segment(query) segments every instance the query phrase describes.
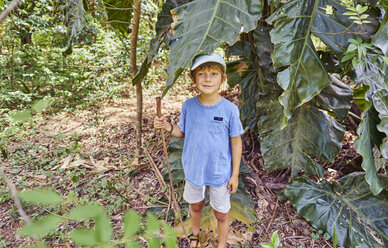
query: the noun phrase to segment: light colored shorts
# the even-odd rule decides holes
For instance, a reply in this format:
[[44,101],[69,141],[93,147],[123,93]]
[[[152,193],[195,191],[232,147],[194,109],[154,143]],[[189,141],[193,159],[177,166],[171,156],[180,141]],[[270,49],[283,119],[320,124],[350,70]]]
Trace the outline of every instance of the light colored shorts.
[[199,203],[205,199],[205,193],[207,188],[209,192],[210,204],[213,209],[221,213],[228,213],[231,207],[230,200],[230,192],[227,187],[227,183],[219,187],[209,186],[204,186],[201,188],[197,188],[192,185],[186,181],[183,196],[184,200],[190,204]]

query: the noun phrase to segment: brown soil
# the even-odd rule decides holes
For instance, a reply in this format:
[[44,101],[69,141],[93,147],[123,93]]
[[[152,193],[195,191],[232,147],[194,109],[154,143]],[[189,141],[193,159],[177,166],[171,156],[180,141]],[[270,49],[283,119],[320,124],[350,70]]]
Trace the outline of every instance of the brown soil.
[[[137,164],[132,163],[135,150],[135,118],[136,100],[132,93],[131,98],[124,100],[116,100],[104,103],[98,108],[49,116],[35,125],[35,132],[29,136],[9,144],[8,153],[21,151],[32,160],[15,166],[9,159],[4,162],[6,174],[21,192],[24,188],[51,188],[55,184],[55,190],[65,196],[70,192],[83,187],[92,182],[106,180],[111,187],[108,195],[96,195],[90,196],[88,192],[78,191],[78,199],[87,196],[99,201],[105,206],[120,199],[119,193],[125,196],[126,206],[110,211],[116,237],[120,234],[123,214],[131,208],[143,214],[153,205],[145,196],[158,199],[162,197],[161,188],[145,156],[140,158]],[[274,231],[278,230],[282,245],[288,247],[332,247],[331,243],[321,237],[317,240],[312,238],[312,231],[308,223],[295,211],[290,202],[280,203],[275,194],[286,186],[289,176],[288,170],[272,173],[265,172],[258,142],[252,133],[248,132],[243,135],[243,160],[251,168],[251,172],[243,177],[254,200],[257,220],[254,224],[256,231],[249,240],[245,240],[241,246],[229,245],[229,247],[244,247],[248,244],[258,248],[260,242],[269,242]],[[159,135],[152,127],[152,121],[155,115],[154,92],[146,90],[144,98],[143,135],[144,147],[152,156],[159,169],[163,168],[164,160],[162,145]],[[15,247],[33,243],[34,241],[18,235],[17,230],[23,225],[11,198],[0,204],[0,241],[10,242],[6,247]],[[81,156],[65,156],[49,168],[33,163],[59,147],[69,146],[69,142],[82,147]],[[193,91],[183,94],[178,90],[163,98],[163,113],[174,122],[178,120],[180,107],[184,100],[192,95]],[[353,148],[345,141],[343,150],[332,167],[357,156]],[[48,243],[53,247],[77,247],[69,240],[58,242],[58,236],[48,238]],[[26,207],[26,211],[29,216],[50,211],[49,209]],[[238,104],[236,90],[225,91],[223,95]],[[23,146],[29,143],[40,144],[44,150],[23,150]],[[73,170],[84,170],[84,175],[79,177],[76,183],[72,180]],[[234,220],[232,224],[234,229],[244,232],[246,226]],[[80,225],[71,222],[66,224],[70,230]],[[124,188],[114,188],[117,182],[127,186]],[[5,184],[0,184],[1,192],[6,192]],[[185,240],[180,239],[180,247],[184,247]],[[63,208],[70,208],[73,203],[68,203]],[[85,158],[82,154],[89,154]],[[52,158],[56,156],[53,151]],[[210,245],[203,247],[214,247]]]

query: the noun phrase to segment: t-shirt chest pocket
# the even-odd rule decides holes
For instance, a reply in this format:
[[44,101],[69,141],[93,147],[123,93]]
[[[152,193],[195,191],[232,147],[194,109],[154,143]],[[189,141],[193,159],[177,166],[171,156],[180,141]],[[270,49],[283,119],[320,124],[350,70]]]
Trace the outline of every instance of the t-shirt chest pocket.
[[221,133],[225,132],[226,128],[226,127],[223,121],[213,120],[212,120],[209,127],[209,132],[214,133]]

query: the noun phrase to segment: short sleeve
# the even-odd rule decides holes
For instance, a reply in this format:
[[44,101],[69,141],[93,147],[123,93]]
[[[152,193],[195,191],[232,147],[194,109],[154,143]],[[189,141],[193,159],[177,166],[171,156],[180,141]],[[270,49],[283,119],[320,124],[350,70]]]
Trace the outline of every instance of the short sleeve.
[[186,107],[187,109],[186,104],[187,106],[186,102],[182,105],[182,109],[181,111],[179,120],[177,124],[179,127],[181,132],[184,133],[185,133],[185,129],[186,117]]
[[232,137],[236,137],[242,135],[244,132],[240,119],[240,115],[239,110],[237,106],[235,106],[232,110],[232,111],[229,124],[229,136]]

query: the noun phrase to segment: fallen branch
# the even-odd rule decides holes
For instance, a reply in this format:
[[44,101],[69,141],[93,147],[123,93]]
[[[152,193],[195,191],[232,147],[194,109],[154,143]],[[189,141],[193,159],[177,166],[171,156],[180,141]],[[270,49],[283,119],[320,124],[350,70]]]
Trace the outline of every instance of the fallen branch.
[[275,208],[272,215],[269,223],[266,228],[266,233],[268,234],[269,227],[270,227],[274,218],[276,214],[276,212],[278,205],[278,200],[277,198]]
[[4,172],[3,167],[1,164],[0,169],[0,173],[7,185],[11,191],[12,198],[13,198],[17,207],[19,215],[28,223],[31,223],[31,221],[27,214],[23,210],[21,202],[17,195],[17,191],[15,187],[11,181],[8,178]]

